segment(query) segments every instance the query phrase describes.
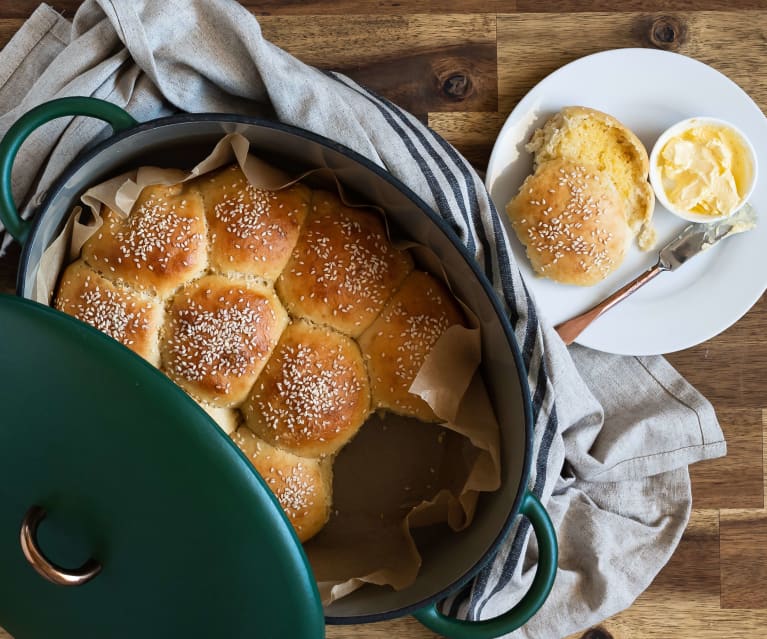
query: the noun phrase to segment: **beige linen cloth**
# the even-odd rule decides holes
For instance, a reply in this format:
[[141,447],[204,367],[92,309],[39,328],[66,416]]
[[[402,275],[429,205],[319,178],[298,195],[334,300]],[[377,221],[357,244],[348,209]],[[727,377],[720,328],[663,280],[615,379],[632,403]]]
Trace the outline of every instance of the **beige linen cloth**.
[[[559,568],[553,591],[540,612],[512,637],[555,638],[583,629],[630,605],[670,558],[688,521],[691,505],[688,464],[725,454],[725,441],[712,408],[662,357],[616,357],[574,346],[568,350],[537,311],[513,262],[506,235],[479,177],[454,149],[407,113],[345,77],[311,68],[263,39],[257,19],[235,2],[224,0],[87,0],[69,22],[45,4],[40,6],[0,54],[0,136],[27,110],[52,98],[77,95],[94,96],[114,102],[142,121],[174,112],[232,112],[269,117],[325,135],[365,155],[405,182],[451,224],[468,248],[476,256],[504,303],[522,349],[532,395],[535,426],[533,470],[528,488],[543,500],[558,532],[560,548]],[[521,519],[494,559],[465,588],[444,603],[444,610],[463,618],[491,618],[509,609],[524,594],[534,575],[537,549],[528,521]],[[38,130],[21,149],[14,171],[14,192],[26,215],[31,215],[45,190],[83,148],[110,135],[102,121],[80,117],[55,121]]]

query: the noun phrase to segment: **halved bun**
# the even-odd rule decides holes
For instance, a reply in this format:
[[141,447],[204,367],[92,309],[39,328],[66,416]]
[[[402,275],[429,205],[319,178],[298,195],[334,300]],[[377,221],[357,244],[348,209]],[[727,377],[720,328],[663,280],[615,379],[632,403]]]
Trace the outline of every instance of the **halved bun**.
[[536,273],[562,283],[588,286],[602,280],[622,262],[631,234],[626,218],[624,201],[607,174],[564,159],[554,159],[541,164],[535,174],[526,179],[517,195],[507,206],[507,212],[517,235],[526,248],[528,257]]
[[534,133],[526,149],[534,154],[534,169],[558,157],[606,172],[614,183],[619,194],[627,203],[626,211],[627,221],[632,233],[637,235],[640,248],[647,250],[652,247],[655,238],[651,223],[655,200],[652,188],[648,181],[649,161],[647,151],[637,136],[613,116],[591,108],[576,106],[564,107]]

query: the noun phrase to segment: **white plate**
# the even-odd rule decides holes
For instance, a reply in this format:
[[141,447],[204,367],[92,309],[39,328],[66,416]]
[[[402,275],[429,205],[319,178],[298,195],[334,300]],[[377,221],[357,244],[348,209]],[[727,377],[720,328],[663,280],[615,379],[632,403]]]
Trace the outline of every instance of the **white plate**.
[[[596,108],[614,116],[636,133],[649,150],[661,132],[675,122],[696,115],[717,117],[730,121],[743,130],[756,149],[761,176],[767,176],[767,120],[753,100],[731,80],[709,66],[681,55],[650,49],[618,49],[587,56],[560,68],[535,86],[510,114],[494,145],[486,176],[486,186],[510,234],[516,259],[542,313],[554,325],[584,311],[655,263],[658,251],[643,253],[634,246],[619,269],[599,284],[588,288],[564,285],[534,276],[526,256],[503,211],[532,168],[532,158],[523,148],[533,131],[564,106],[577,105]],[[672,273],[664,273],[593,323],[576,341],[586,346],[611,353],[639,355],[667,353],[687,348],[711,338],[733,324],[758,300],[767,286],[767,178],[761,177],[750,200],[760,217],[757,229],[728,239]],[[656,204],[654,223],[658,233],[658,250],[687,224]]]

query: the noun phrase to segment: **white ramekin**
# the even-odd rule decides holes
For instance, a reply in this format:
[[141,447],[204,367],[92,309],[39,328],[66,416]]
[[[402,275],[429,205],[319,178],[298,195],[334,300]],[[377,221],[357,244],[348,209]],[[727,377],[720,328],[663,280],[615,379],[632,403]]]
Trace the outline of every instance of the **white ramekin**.
[[[680,121],[668,128],[659,136],[652,149],[650,156],[650,168],[649,175],[651,184],[658,200],[667,210],[681,218],[694,222],[712,222],[730,217],[742,207],[751,195],[756,184],[758,173],[757,156],[753,146],[745,134],[737,127],[731,123],[718,118],[698,116]],[[658,157],[667,142],[673,137],[687,130],[702,125],[712,125],[718,127],[730,129],[742,142],[752,167],[751,178],[750,182],[738,204],[726,215],[715,216],[699,214],[675,207],[668,199],[663,185],[658,164]]]

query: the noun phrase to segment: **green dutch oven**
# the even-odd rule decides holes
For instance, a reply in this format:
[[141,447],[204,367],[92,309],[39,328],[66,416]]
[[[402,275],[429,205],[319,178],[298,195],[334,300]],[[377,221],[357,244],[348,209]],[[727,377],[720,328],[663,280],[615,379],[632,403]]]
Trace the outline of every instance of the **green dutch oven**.
[[[349,624],[373,622],[411,614],[435,632],[456,639],[490,638],[509,633],[526,622],[543,604],[553,584],[557,562],[556,536],[546,511],[527,487],[532,453],[532,411],[526,373],[512,327],[488,281],[451,228],[414,193],[380,167],[342,145],[298,128],[246,116],[213,114],[177,115],[140,124],[114,104],[90,98],[64,98],[37,107],[21,118],[0,142],[0,220],[23,247],[18,277],[18,297],[0,295],[0,404],[4,413],[0,428],[0,624],[18,639],[174,637],[250,637],[298,639],[324,636],[324,623]],[[474,522],[465,532],[447,534],[421,550],[424,563],[414,584],[400,591],[369,585],[323,608],[303,550],[275,499],[241,453],[196,404],[160,372],[116,342],[76,320],[24,298],[32,298],[41,255],[60,231],[79,197],[89,186],[130,168],[148,164],[188,168],[207,155],[215,142],[228,132],[244,134],[255,151],[273,163],[294,171],[326,166],[367,201],[384,207],[393,230],[429,247],[439,257],[455,291],[479,317],[482,330],[482,372],[501,428],[502,484],[498,491],[481,495]],[[81,155],[49,191],[33,222],[20,219],[11,194],[11,170],[18,148],[37,127],[54,118],[78,115],[97,117],[112,126],[115,135]],[[531,587],[511,610],[492,620],[462,621],[443,615],[438,602],[467,583],[494,555],[520,515],[529,518],[539,545],[539,562]]]

